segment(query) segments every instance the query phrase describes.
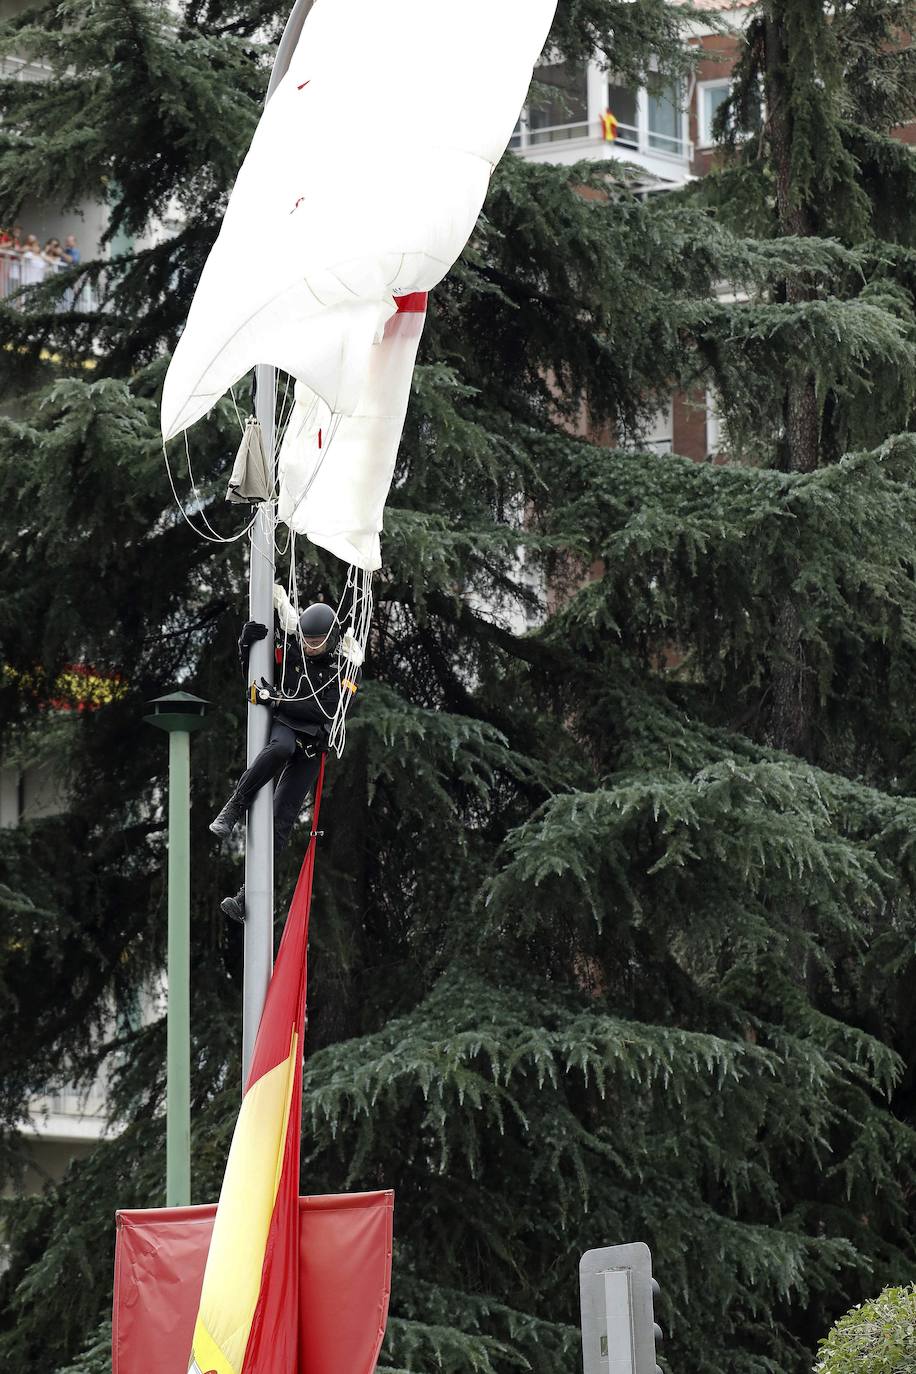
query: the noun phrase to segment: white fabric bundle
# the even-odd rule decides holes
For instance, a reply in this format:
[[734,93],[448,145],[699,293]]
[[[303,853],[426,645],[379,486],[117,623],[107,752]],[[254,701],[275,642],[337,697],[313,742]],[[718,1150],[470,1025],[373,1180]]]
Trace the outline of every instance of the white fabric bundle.
[[[425,292],[441,280],[464,248],[478,217],[493,168],[506,148],[555,12],[554,0],[327,0],[317,0],[304,25],[288,71],[269,102],[238,178],[166,379],[161,409],[166,441],[202,417],[229,388],[257,363],[274,364],[302,383],[299,430],[318,397],[330,413],[357,417],[383,381],[369,374],[397,372],[398,402],[388,405],[384,427],[363,427],[367,451],[382,433],[380,468],[391,472],[391,425],[402,411],[400,371],[411,349],[390,349],[391,363],[373,357],[395,312],[394,296]],[[366,506],[352,493],[355,545],[374,524],[382,476],[365,482]],[[287,453],[286,470],[302,474],[302,457]],[[351,500],[322,470],[319,481],[334,487],[335,499]],[[365,476],[372,456],[368,453],[351,464]],[[307,525],[328,523],[316,510],[316,494]],[[340,462],[341,429],[328,462]],[[335,543],[349,538],[345,531],[331,531]],[[292,495],[283,504],[291,512],[299,499]],[[358,425],[346,438],[358,445]]]
[[352,413],[335,417],[323,401],[301,382],[296,382],[294,410],[279,454],[279,519],[347,563],[372,572],[381,566],[380,532],[408,404],[411,381],[425,320],[426,296],[421,293],[398,299],[398,312],[387,322],[381,341],[372,347],[360,399]]

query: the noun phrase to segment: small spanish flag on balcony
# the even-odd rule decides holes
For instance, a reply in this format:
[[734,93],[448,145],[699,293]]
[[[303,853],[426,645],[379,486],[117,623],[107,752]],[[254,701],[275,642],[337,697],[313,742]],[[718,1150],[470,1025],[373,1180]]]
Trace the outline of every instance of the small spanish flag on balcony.
[[[266,1000],[245,1091],[230,1150],[209,1248],[189,1367],[192,1374],[297,1374],[299,1291],[299,1159],[308,926],[313,882],[316,838],[313,833],[296,888]],[[313,830],[317,828],[324,769],[322,761],[313,810]]]
[[615,141],[618,135],[619,123],[616,117],[610,111],[606,111],[602,116],[603,136],[604,141],[609,142]]

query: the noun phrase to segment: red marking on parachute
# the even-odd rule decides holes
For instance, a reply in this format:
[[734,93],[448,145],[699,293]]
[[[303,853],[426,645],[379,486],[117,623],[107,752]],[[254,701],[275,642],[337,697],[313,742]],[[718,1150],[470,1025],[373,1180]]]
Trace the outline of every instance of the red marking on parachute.
[[300,84],[297,88],[298,90],[302,90],[310,83],[310,79]]
[[281,665],[282,663],[283,656],[281,647],[277,646],[275,650],[275,660],[278,665]]
[[401,313],[425,313],[427,309],[428,293],[424,292],[416,292],[394,298],[397,310]]
[[295,212],[303,202],[305,200],[305,196],[300,196],[297,200],[291,212],[291,214]]
[[323,432],[320,427],[318,434],[318,446],[320,450],[322,447],[322,436]]

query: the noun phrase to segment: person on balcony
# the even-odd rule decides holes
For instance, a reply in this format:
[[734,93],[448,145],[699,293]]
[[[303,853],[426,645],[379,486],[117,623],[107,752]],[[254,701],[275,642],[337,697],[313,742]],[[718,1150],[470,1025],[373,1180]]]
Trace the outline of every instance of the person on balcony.
[[16,291],[22,285],[22,230],[20,225],[15,224],[10,232],[4,234],[6,240],[2,245],[2,275],[0,275],[0,296],[4,297]]
[[39,241],[35,235],[29,234],[26,238],[23,246],[21,279],[22,285],[27,286],[37,284],[43,281],[47,264],[42,252]]
[[81,254],[74,234],[69,234],[66,239],[62,255],[65,262],[70,266],[74,267],[80,265],[81,259]]

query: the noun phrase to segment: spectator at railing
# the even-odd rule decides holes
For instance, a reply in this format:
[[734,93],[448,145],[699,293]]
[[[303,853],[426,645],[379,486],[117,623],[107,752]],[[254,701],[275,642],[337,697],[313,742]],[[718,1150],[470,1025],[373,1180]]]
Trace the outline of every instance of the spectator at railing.
[[23,285],[31,285],[39,283],[44,279],[47,262],[43,255],[39,241],[35,235],[29,234],[23,243],[22,258],[21,280]]
[[[14,225],[11,230],[0,228],[0,301],[16,296],[21,288],[36,285],[46,280],[50,274],[67,271],[81,265],[82,257],[75,234],[67,235],[64,247],[58,237],[48,237],[43,250],[35,234],[24,235],[20,225]],[[95,310],[98,306],[92,286],[82,279],[78,286],[64,288],[54,308],[58,311]],[[31,308],[23,301],[16,301],[16,308],[27,310]]]

